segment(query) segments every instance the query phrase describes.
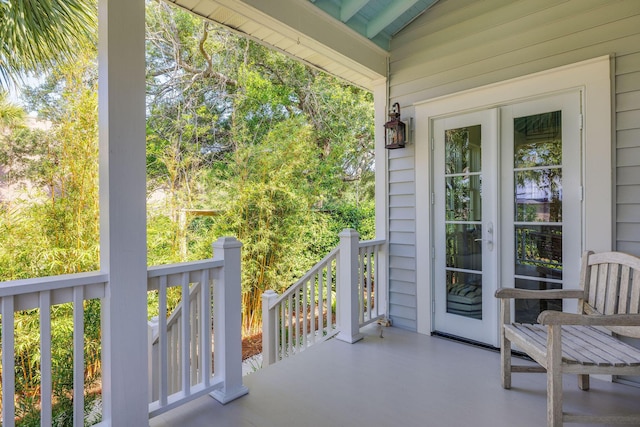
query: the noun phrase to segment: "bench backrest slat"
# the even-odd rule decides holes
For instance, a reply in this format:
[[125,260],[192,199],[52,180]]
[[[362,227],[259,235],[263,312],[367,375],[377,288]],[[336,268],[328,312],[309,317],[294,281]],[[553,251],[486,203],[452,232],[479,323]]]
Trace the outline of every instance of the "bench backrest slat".
[[[581,285],[585,291],[586,300],[579,306],[580,313],[595,314],[640,314],[640,258],[618,252],[606,252],[600,253],[586,252],[583,256],[583,268],[581,272]],[[613,332],[623,335],[640,338],[640,327],[610,327]]]

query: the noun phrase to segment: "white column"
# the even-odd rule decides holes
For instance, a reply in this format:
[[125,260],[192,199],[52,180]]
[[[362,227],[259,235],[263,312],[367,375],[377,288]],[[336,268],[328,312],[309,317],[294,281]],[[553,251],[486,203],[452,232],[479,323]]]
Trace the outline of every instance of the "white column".
[[[388,241],[388,156],[388,150],[384,148],[384,123],[388,120],[387,79],[376,80],[373,90],[374,102],[374,110],[375,158],[377,159],[375,171],[375,219],[376,239]],[[376,303],[383,309],[386,318],[389,318],[389,307],[388,303],[389,297],[388,274],[388,243],[378,253],[376,268],[377,281],[376,286],[378,299]]]
[[359,234],[354,229],[345,229],[339,235],[340,239],[338,271],[337,272],[338,278],[337,311],[340,331],[336,338],[345,342],[354,343],[362,339],[363,337],[359,330],[359,314],[358,277],[359,268],[358,264]]
[[277,344],[275,343],[276,321],[275,313],[271,312],[269,308],[278,297],[278,294],[272,290],[267,290],[262,295],[262,346],[263,366],[267,366],[276,362],[276,352]]
[[99,65],[100,215],[101,270],[109,274],[109,281],[102,307],[103,359],[102,383],[104,404],[103,419],[107,426],[148,426],[148,395],[146,255],[145,108],[145,0],[98,0],[99,36],[98,57]]
[[224,266],[214,285],[213,297],[214,303],[214,345],[215,349],[214,368],[215,375],[221,375],[224,381],[223,387],[212,392],[211,396],[220,402],[225,404],[248,393],[249,389],[242,384],[242,346],[241,323],[241,250],[242,244],[235,237],[222,237],[213,244],[213,260],[224,260]]
[[387,101],[387,79],[381,79],[375,82],[373,90],[374,102],[374,123],[375,157],[377,160],[375,166],[375,217],[376,239],[387,239],[388,194],[387,177],[388,163],[387,155],[389,151],[385,149],[385,140],[384,124],[388,120]]

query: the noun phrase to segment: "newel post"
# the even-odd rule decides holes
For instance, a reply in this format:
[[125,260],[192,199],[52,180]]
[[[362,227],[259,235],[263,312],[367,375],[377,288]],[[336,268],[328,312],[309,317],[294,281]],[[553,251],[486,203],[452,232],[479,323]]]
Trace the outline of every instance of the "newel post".
[[241,319],[241,250],[242,244],[235,237],[222,237],[213,244],[213,260],[224,260],[224,265],[213,288],[214,312],[214,334],[215,346],[214,373],[221,376],[224,381],[223,387],[212,392],[211,396],[220,402],[225,404],[248,393],[248,388],[242,384],[242,350]]
[[276,351],[275,334],[277,325],[275,313],[270,310],[270,307],[278,297],[278,294],[272,290],[267,290],[262,295],[262,344],[263,366],[267,366],[276,362]]
[[359,312],[360,308],[357,283],[358,285],[359,264],[358,260],[359,246],[359,236],[358,232],[352,229],[345,229],[339,234],[340,240],[337,277],[337,303],[338,327],[340,331],[336,338],[349,343],[355,343],[363,338],[359,326]]

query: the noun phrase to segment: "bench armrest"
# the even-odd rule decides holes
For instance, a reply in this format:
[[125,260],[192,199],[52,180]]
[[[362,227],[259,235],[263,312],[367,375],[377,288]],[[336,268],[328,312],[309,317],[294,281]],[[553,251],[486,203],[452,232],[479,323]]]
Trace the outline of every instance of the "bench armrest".
[[538,318],[538,323],[545,325],[578,325],[601,326],[611,327],[618,326],[640,326],[640,314],[588,315],[555,311],[549,310],[541,312]]
[[495,293],[495,297],[501,299],[562,299],[573,298],[578,299],[584,297],[584,291],[580,289],[543,290],[531,290],[512,288],[500,288]]

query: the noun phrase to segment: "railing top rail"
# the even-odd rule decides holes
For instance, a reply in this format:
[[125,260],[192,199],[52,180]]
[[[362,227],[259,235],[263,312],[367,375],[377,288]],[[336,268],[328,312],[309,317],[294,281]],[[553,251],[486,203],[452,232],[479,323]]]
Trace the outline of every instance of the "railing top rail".
[[109,279],[109,274],[101,272],[84,272],[79,273],[45,277],[24,279],[2,282],[0,282],[0,297],[21,295],[44,291],[48,291],[74,287],[101,284],[106,284]]
[[387,243],[385,239],[378,239],[376,240],[361,241],[359,244],[360,249],[361,248],[380,245]]
[[270,308],[272,308],[293,293],[300,289],[301,286],[314,275],[315,275],[320,268],[330,260],[336,257],[339,251],[339,247],[336,247],[327,254],[322,260],[317,263],[303,276],[299,279],[274,301]]
[[147,278],[151,278],[194,271],[217,268],[220,268],[224,266],[224,260],[218,260],[206,259],[208,260],[203,260],[172,264],[148,267],[148,271]]

